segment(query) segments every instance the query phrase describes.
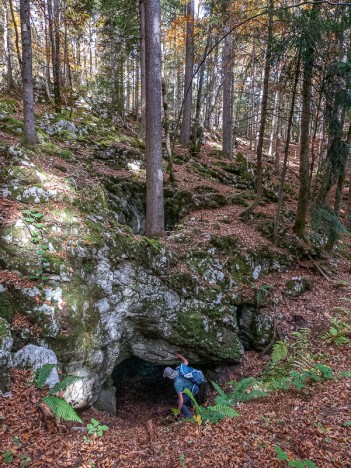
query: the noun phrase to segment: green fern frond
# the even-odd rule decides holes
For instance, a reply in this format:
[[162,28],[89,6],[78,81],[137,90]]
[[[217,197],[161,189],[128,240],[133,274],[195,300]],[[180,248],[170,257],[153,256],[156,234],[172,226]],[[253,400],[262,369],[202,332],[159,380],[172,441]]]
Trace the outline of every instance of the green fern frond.
[[286,340],[282,341],[278,341],[273,345],[272,360],[273,363],[276,363],[285,359],[288,355],[288,348]]
[[39,369],[38,370],[35,378],[35,382],[37,386],[39,389],[43,389],[46,384],[46,382],[50,375],[52,371],[56,366],[56,364],[45,364]]
[[48,396],[41,399],[48,406],[55,417],[62,419],[66,421],[72,421],[82,423],[81,419],[75,411],[66,401],[61,398],[54,396]]
[[65,390],[68,386],[74,383],[79,380],[81,380],[81,377],[72,375],[70,375],[68,376],[60,382],[57,383],[54,387],[50,389],[49,393],[50,395],[54,395],[60,392]]
[[230,406],[226,405],[220,405],[216,404],[218,405],[208,407],[207,409],[211,411],[213,411],[219,413],[225,417],[233,418],[239,416],[239,414],[235,409]]
[[211,383],[219,395],[220,396],[223,398],[227,398],[227,395],[217,383],[213,381],[211,381]]

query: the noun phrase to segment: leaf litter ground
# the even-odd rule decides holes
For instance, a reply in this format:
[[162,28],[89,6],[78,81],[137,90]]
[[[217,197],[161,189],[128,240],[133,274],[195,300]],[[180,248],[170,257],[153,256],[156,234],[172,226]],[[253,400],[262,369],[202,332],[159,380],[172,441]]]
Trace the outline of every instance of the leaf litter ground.
[[[125,467],[166,468],[235,467],[262,468],[287,466],[276,458],[273,446],[278,445],[293,459],[312,459],[318,468],[351,467],[351,425],[351,380],[330,381],[317,384],[298,393],[290,391],[240,405],[238,418],[225,420],[216,425],[199,426],[194,423],[175,422],[169,411],[175,401],[170,381],[160,380],[151,381],[136,377],[123,381],[117,392],[117,417],[109,416],[92,408],[81,413],[84,424],[80,429],[69,423],[57,423],[43,415],[38,406],[44,392],[32,387],[29,372],[17,370],[12,375],[12,397],[0,397],[0,466],[24,466],[25,457],[31,457],[28,466],[39,467]],[[349,262],[340,257],[326,262],[333,274],[333,279],[329,281],[320,275],[313,261],[296,261],[296,265],[284,273],[274,274],[259,281],[257,286],[268,281],[273,287],[267,310],[275,319],[282,336],[289,336],[298,326],[308,326],[312,329],[311,352],[320,352],[324,357],[324,361],[336,371],[351,370],[350,344],[342,347],[327,344],[318,337],[328,329],[335,307],[347,306],[351,296]],[[230,205],[219,209],[195,211],[182,220],[188,241],[179,245],[171,236],[167,241],[171,247],[190,250],[200,244],[206,244],[211,234],[232,236],[248,248],[264,245],[279,250],[257,231],[255,221],[245,224],[237,219],[242,207]],[[204,185],[229,196],[239,192],[234,188],[193,174],[186,164],[175,166],[179,189],[188,190]],[[222,377],[222,381],[260,375],[269,358],[253,352],[246,352],[242,365],[226,369]],[[285,297],[282,293],[285,282],[293,276],[303,276],[313,282],[313,290],[296,299]],[[84,442],[85,426],[93,417],[110,428],[102,438],[91,438],[89,443]],[[73,171],[78,176],[85,170],[53,157],[44,161],[65,177]],[[20,207],[10,206],[11,202],[3,200],[0,212],[3,222],[13,223],[12,216],[19,215]],[[20,288],[24,280],[9,272],[1,272],[6,281]],[[24,317],[16,314],[12,325],[15,331],[27,326]],[[264,215],[273,217],[275,207],[273,203],[258,208]],[[113,171],[99,163],[99,173],[108,173]],[[291,170],[289,177],[290,184],[296,183],[296,174]],[[13,461],[6,462],[3,455],[10,450]],[[294,210],[296,200],[289,198],[286,203]],[[117,175],[130,178],[130,172],[124,170]],[[214,159],[206,155],[209,165]],[[208,403],[213,399],[213,394],[208,396]],[[243,146],[242,151],[248,155],[248,150]]]

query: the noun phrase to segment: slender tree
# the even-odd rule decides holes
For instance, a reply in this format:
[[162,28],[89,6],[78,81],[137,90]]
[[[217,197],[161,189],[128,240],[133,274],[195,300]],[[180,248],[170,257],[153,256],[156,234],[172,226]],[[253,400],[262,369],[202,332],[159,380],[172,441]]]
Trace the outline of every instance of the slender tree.
[[139,0],[139,10],[140,32],[140,57],[141,79],[141,136],[145,139],[146,119],[146,98],[145,93],[146,95],[145,70],[145,0]]
[[233,68],[233,50],[231,29],[232,25],[231,21],[232,17],[231,0],[229,0],[227,6],[227,17],[225,30],[226,36],[224,45],[223,60],[223,138],[222,151],[224,156],[228,158],[232,157],[233,147]]
[[312,9],[310,21],[307,22],[303,36],[302,52],[303,66],[302,101],[300,128],[300,149],[299,184],[298,202],[294,227],[295,232],[301,237],[304,237],[308,209],[309,191],[309,140],[311,115],[312,83],[315,56],[316,40],[314,29],[316,25],[314,20],[318,18],[319,4],[314,4]]
[[241,214],[242,217],[247,217],[258,205],[261,200],[263,192],[263,179],[262,175],[263,169],[262,160],[265,129],[267,117],[268,94],[269,88],[269,79],[271,67],[272,48],[273,36],[273,24],[274,0],[269,0],[269,15],[268,32],[263,79],[260,122],[257,149],[257,161],[256,192],[256,197],[252,204],[245,210]]
[[163,189],[162,138],[162,66],[160,22],[161,22],[160,0],[144,0],[145,14],[145,48],[146,102],[146,191],[147,198],[146,203],[146,225],[145,232],[146,236],[160,236],[164,235],[164,212]]
[[32,62],[31,26],[30,17],[30,0],[20,0],[21,39],[22,41],[22,71],[23,93],[24,130],[23,137],[23,141],[25,144],[34,145],[36,142],[35,121],[34,114],[34,92],[33,85]]
[[186,40],[185,76],[184,81],[184,99],[183,116],[179,140],[182,145],[188,146],[190,142],[191,128],[192,98],[192,84],[194,60],[194,16],[195,0],[189,0],[187,6]]

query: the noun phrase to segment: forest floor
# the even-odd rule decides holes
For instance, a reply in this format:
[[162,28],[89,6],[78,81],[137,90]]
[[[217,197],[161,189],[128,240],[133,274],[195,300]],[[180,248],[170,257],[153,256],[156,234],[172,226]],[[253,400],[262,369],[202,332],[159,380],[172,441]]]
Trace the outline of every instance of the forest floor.
[[[46,391],[34,388],[29,371],[14,370],[12,377],[12,397],[0,397],[0,466],[65,467],[181,468],[224,467],[270,468],[287,466],[287,462],[278,460],[273,446],[278,446],[288,454],[290,460],[312,460],[318,468],[351,467],[351,379],[334,379],[316,383],[299,391],[284,391],[239,405],[237,418],[224,420],[216,424],[198,424],[194,422],[176,421],[170,411],[176,404],[171,382],[161,377],[151,379],[136,377],[124,379],[117,393],[117,416],[113,417],[93,409],[82,411],[80,415],[84,423],[78,429],[75,424],[61,422],[57,424],[39,410],[39,403]],[[351,301],[350,261],[339,255],[332,258],[326,257],[320,262],[310,258],[296,261],[296,265],[283,273],[272,274],[258,282],[257,286],[268,283],[273,286],[266,312],[275,317],[281,337],[288,337],[299,327],[311,328],[310,352],[319,355],[323,363],[331,367],[335,375],[341,371],[350,371],[351,343],[340,346],[328,343],[320,338],[329,328],[338,307],[347,316]],[[182,219],[182,229],[188,232],[188,244],[182,243],[181,248],[192,249],[211,232],[238,238],[248,247],[267,243],[267,239],[257,230],[257,218],[245,224],[237,217],[244,208],[235,204],[220,208],[196,211]],[[175,165],[175,173],[180,189],[189,190],[196,186],[209,185],[225,195],[234,195],[241,191],[194,173],[189,163]],[[222,381],[237,380],[250,376],[259,377],[271,357],[250,351],[245,353],[242,364],[228,369]],[[302,276],[312,282],[313,288],[300,297],[290,298],[282,294],[283,285],[293,276]],[[92,418],[109,427],[102,437],[92,437],[87,434],[86,426]],[[220,159],[213,155],[213,146],[208,143],[199,159],[209,165]],[[297,188],[298,163],[293,159],[287,182]],[[273,217],[276,204],[272,202],[259,207],[257,211],[269,218]],[[255,156],[245,141],[240,141],[238,149],[253,161]],[[1,133],[5,141],[15,145],[20,138]],[[0,214],[8,209],[13,213],[14,208],[5,200],[0,209]],[[73,171],[78,167],[61,160],[61,165]],[[165,241],[174,249],[180,247],[171,237]],[[295,206],[296,198],[288,197],[287,204],[292,210]],[[215,392],[208,394],[207,404],[212,402]],[[99,163],[101,170],[112,170]],[[266,165],[273,167],[266,155]],[[293,236],[290,225],[287,236]],[[177,148],[179,157],[184,150]],[[90,156],[82,151],[82,157]]]

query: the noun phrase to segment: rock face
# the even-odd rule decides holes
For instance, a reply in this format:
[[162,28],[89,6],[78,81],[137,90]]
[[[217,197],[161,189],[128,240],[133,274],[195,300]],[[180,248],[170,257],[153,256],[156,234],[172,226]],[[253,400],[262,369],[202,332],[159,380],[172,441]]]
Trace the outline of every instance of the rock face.
[[[9,274],[0,276],[0,375],[8,375],[12,351],[13,365],[36,368],[56,358],[63,373],[79,375],[83,378],[67,389],[65,397],[77,408],[93,404],[99,397],[100,392],[112,392],[108,382],[115,366],[132,355],[155,364],[174,364],[174,354],[181,351],[195,364],[214,365],[239,363],[245,348],[262,349],[272,338],[272,325],[268,317],[258,314],[253,304],[243,302],[239,293],[239,284],[254,281],[266,272],[279,270],[290,260],[268,248],[242,253],[233,239],[212,238],[205,249],[180,255],[175,253],[163,243],[133,235],[133,209],[137,206],[138,217],[142,216],[141,204],[124,204],[124,215],[118,218],[117,206],[108,201],[114,187],[121,201],[123,182],[117,178],[104,176],[104,186],[91,180],[88,174],[72,165],[65,171],[48,173],[42,160],[29,151],[8,148],[3,151],[0,190],[8,218],[0,230],[0,267]],[[11,326],[14,308],[22,319],[22,328]],[[8,388],[8,376],[0,380],[0,390]],[[129,219],[129,227],[121,224]]]
[[0,318],[0,393],[5,393],[9,390],[10,384],[9,373],[9,369],[11,365],[11,351],[13,340],[11,336],[10,329],[9,325],[4,319]]

